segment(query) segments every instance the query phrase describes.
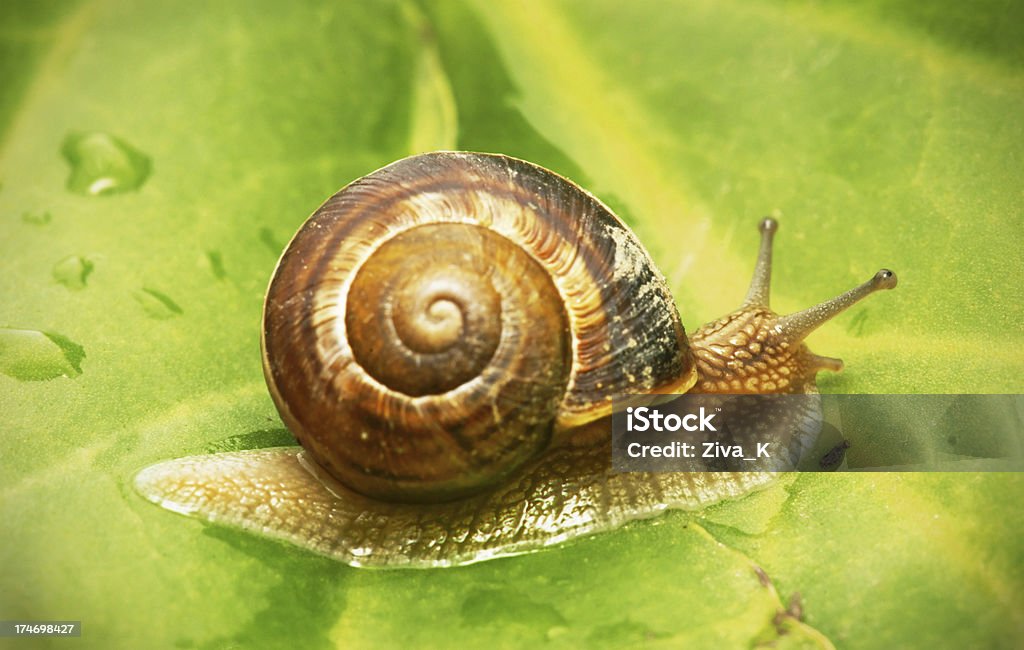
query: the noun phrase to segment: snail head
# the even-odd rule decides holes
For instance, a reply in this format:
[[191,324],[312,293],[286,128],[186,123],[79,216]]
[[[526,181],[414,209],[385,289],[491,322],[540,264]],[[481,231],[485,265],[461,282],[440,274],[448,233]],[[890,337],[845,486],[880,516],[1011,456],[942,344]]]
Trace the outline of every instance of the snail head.
[[745,300],[739,309],[700,327],[691,338],[691,346],[696,362],[698,380],[691,392],[710,393],[793,393],[816,392],[815,377],[820,370],[840,371],[844,365],[840,359],[817,355],[810,351],[804,340],[812,331],[875,291],[896,288],[897,276],[888,269],[881,269],[868,281],[836,297],[801,311],[787,315],[778,315],[769,306],[773,237],[778,228],[778,221],[766,217],[760,223],[761,241],[752,281]]

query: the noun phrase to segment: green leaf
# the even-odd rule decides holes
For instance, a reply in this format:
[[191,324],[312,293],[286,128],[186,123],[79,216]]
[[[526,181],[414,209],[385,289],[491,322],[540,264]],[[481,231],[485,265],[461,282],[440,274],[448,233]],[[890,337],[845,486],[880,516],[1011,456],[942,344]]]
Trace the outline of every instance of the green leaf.
[[[735,307],[744,295],[757,245],[756,220],[766,213],[780,218],[772,303],[793,312],[863,281],[883,265],[899,273],[899,289],[871,298],[813,336],[812,350],[845,359],[846,371],[819,382],[827,393],[1020,393],[1024,384],[1024,197],[1020,181],[1024,156],[1024,4],[879,1],[852,6],[824,1],[699,2],[230,2],[184,8],[177,3],[17,2],[0,5],[0,373],[0,567],[0,619],[81,619],[86,647],[622,647],[743,647],[758,643],[814,647],[1017,647],[1024,641],[1024,484],[1017,474],[820,474],[786,478],[761,492],[693,514],[676,513],[544,552],[449,570],[381,572],[354,569],[285,545],[171,514],[145,502],[130,489],[133,474],[148,463],[188,454],[278,445],[289,441],[263,383],[258,339],[263,292],[284,242],[324,199],[350,180],[415,151],[450,148],[500,152],[531,160],[572,178],[610,204],[638,233],[671,283],[688,330]],[[965,421],[946,433],[965,454],[988,448],[985,425]],[[119,191],[90,194],[81,167],[91,154]],[[853,424],[864,437],[849,453],[878,453],[880,413]],[[986,414],[981,423],[1022,417],[1006,410]],[[789,599],[797,591],[803,622]]]

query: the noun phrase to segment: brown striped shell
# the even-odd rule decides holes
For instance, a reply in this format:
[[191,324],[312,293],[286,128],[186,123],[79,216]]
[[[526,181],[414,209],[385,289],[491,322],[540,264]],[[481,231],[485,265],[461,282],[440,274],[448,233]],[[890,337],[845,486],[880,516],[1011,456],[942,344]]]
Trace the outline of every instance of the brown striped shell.
[[632,232],[603,204],[567,179],[535,165],[501,155],[441,152],[408,157],[355,181],[334,195],[304,224],[286,250],[270,284],[265,308],[263,342],[265,376],[283,420],[317,462],[341,482],[366,496],[395,501],[439,501],[463,496],[495,483],[579,427],[610,413],[612,394],[643,392],[685,392],[695,381],[693,362],[679,316],[665,282]]

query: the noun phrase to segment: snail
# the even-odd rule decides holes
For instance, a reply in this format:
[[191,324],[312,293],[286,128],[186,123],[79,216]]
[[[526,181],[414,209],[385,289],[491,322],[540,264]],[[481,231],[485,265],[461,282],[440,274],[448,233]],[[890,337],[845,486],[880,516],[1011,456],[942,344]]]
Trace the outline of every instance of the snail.
[[302,446],[193,456],[158,463],[140,471],[134,482],[141,495],[170,509],[282,539],[355,566],[428,567],[459,565],[533,550],[676,508],[693,509],[750,492],[773,479],[765,472],[617,473],[610,470],[609,420],[613,395],[677,393],[816,393],[816,372],[842,369],[842,361],[813,354],[802,341],[808,333],[870,293],[897,285],[888,269],[838,297],[795,314],[779,316],[768,307],[774,219],[760,221],[761,242],[751,286],[740,308],[687,336],[665,280],[632,231],[599,200],[569,180],[536,165],[504,155],[438,151],[402,159],[349,184],[324,203],[298,231],[278,262],[265,301],[262,347],[265,378],[282,419]]

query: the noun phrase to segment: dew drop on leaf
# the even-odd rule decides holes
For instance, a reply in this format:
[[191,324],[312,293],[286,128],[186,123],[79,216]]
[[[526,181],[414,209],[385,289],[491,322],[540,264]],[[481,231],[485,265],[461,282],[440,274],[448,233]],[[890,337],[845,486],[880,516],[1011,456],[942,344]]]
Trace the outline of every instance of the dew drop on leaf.
[[0,373],[24,381],[38,381],[55,379],[59,377],[76,377],[82,373],[81,364],[86,355],[82,346],[59,334],[26,329],[0,328]]
[[60,151],[72,169],[67,184],[68,189],[79,194],[94,196],[114,194],[139,189],[151,173],[150,158],[121,139],[102,132],[70,133],[65,139]]
[[94,263],[86,258],[76,255],[71,255],[59,261],[54,265],[52,273],[55,280],[69,289],[78,290],[85,288],[87,284],[88,277],[94,269]]

